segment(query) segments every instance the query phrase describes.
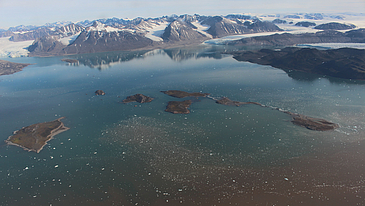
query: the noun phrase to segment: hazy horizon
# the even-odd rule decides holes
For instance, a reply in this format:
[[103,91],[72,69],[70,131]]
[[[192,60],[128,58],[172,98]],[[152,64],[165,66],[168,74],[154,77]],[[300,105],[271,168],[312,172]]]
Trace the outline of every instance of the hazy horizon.
[[219,1],[215,0],[211,1],[206,0],[196,1],[191,0],[179,1],[155,0],[156,1],[136,0],[106,0],[102,2],[94,0],[66,0],[62,1],[52,0],[35,0],[31,1],[21,0],[15,0],[11,1],[0,1],[0,28],[5,29],[16,26],[23,25],[45,25],[43,24],[64,21],[70,21],[74,22],[88,20],[117,17],[118,18],[128,18],[132,19],[138,17],[146,18],[153,17],[169,16],[173,14],[179,15],[186,14],[215,15],[225,15],[233,13],[273,14],[282,13],[343,13],[347,12],[356,13],[363,13],[365,10],[365,1],[361,0],[344,1],[336,0],[329,1],[325,0],[309,0],[304,2],[299,0],[290,1],[286,0],[279,0],[274,2],[266,0],[261,0],[253,2],[246,0],[233,0]]

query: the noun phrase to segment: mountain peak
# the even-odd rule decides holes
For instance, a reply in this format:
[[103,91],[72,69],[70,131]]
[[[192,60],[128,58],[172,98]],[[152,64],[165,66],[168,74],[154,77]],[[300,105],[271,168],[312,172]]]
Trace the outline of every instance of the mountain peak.
[[94,21],[94,22],[91,26],[87,28],[87,31],[98,31],[115,32],[119,31],[119,29],[114,27],[108,26],[98,21]]

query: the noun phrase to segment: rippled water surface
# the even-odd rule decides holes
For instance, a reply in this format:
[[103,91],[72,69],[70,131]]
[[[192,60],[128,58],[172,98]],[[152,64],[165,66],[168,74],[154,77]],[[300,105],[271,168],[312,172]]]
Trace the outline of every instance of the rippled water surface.
[[[64,57],[79,59],[79,65],[70,65],[61,61],[62,57],[9,59],[17,62],[34,63],[21,72],[0,77],[0,139],[5,140],[16,130],[35,123],[50,121],[64,116],[64,125],[72,129],[58,135],[46,145],[39,154],[25,151],[17,147],[0,144],[0,205],[208,205],[281,205],[285,203],[297,205],[342,205],[346,204],[360,205],[364,203],[364,164],[365,98],[365,83],[296,72],[287,72],[270,67],[235,61],[230,55],[222,55],[218,52],[236,49],[217,46],[165,50],[130,52],[115,52]],[[238,101],[250,101],[313,117],[322,118],[340,124],[339,130],[323,132],[313,131],[292,124],[290,116],[277,110],[253,105],[234,107],[216,104],[214,99],[225,97]],[[159,91],[175,90],[210,93],[208,98],[185,98],[193,100],[189,114],[172,114],[164,111],[168,101],[180,101]],[[125,97],[139,93],[155,98],[151,103],[120,103]],[[95,96],[94,92],[99,89],[105,91],[106,96]]]

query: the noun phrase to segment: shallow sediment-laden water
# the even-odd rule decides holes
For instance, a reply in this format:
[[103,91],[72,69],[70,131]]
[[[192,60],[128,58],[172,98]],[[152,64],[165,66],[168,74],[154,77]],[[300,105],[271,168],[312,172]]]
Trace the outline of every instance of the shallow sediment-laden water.
[[[62,121],[70,130],[57,135],[43,149],[40,153],[28,152],[18,147],[0,143],[0,205],[222,205],[363,205],[365,193],[365,159],[365,82],[340,79],[296,72],[286,73],[280,69],[243,62],[238,62],[228,55],[220,55],[220,51],[238,49],[219,46],[201,46],[177,49],[128,52],[114,52],[63,57],[35,58],[16,58],[9,61],[33,64],[12,75],[0,76],[0,136],[5,141],[14,131],[29,125],[65,117]],[[340,124],[340,128],[333,131],[314,131],[292,124],[290,116],[270,107],[324,119]],[[191,114],[173,114],[164,111],[168,101],[181,101],[186,99],[194,101],[189,108]],[[159,92],[168,90],[211,93],[208,97],[178,99]],[[214,100],[222,97],[244,102],[257,102],[267,106],[243,105],[239,107],[216,104]],[[151,103],[119,103],[127,97],[139,93],[155,98]],[[62,63],[61,58],[70,58],[80,60],[77,65]],[[94,92],[100,89],[105,92],[105,96],[95,96]]]

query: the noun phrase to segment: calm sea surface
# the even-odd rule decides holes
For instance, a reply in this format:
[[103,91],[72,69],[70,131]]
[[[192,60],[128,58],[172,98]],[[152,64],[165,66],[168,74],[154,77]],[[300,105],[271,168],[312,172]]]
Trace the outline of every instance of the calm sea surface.
[[[296,72],[287,73],[279,69],[234,60],[231,56],[217,52],[235,49],[218,46],[200,46],[178,49],[130,52],[116,52],[68,56],[81,62],[76,66],[61,61],[62,57],[5,59],[10,61],[34,64],[13,75],[0,76],[0,198],[0,205],[217,205],[283,205],[279,203],[334,205],[330,201],[360,205],[365,202],[364,159],[359,159],[363,153],[352,154],[351,151],[362,151],[365,137],[365,82],[346,80]],[[65,116],[62,122],[71,129],[54,137],[39,154],[25,151],[19,147],[8,146],[3,142],[15,131],[32,124],[54,120]],[[253,105],[233,107],[216,104],[214,99],[225,97],[238,101],[250,101],[313,117],[322,118],[340,124],[340,129],[324,132],[313,131],[292,124],[288,115],[277,110]],[[190,114],[172,114],[164,111],[168,101],[181,101],[160,92],[166,90],[177,90],[210,93],[209,98],[191,98]],[[125,97],[139,93],[155,98],[151,103],[120,103]],[[95,96],[94,92],[99,89],[105,91],[106,96]]]

